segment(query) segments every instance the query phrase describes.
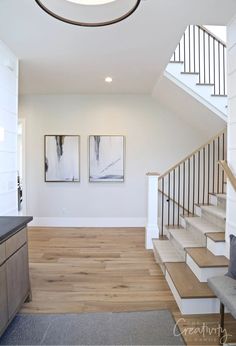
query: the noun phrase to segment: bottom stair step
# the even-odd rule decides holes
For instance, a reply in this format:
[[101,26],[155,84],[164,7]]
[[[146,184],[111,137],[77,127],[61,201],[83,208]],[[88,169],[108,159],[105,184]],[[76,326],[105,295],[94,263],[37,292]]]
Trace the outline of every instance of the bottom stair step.
[[189,267],[184,263],[166,263],[166,279],[173,294],[179,307],[182,314],[204,314],[219,313],[219,301],[211,290],[206,283],[201,283],[193,273]]
[[181,298],[214,298],[215,296],[211,289],[210,289],[206,283],[201,283],[185,263],[167,263],[166,268]]

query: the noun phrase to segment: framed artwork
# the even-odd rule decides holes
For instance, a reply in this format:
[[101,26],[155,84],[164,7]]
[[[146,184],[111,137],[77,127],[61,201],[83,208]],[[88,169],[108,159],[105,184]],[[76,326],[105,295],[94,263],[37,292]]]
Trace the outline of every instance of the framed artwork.
[[80,136],[74,135],[45,135],[44,139],[45,165],[45,182],[80,182]]
[[124,182],[124,146],[125,140],[124,136],[116,135],[90,135],[89,138],[89,182]]

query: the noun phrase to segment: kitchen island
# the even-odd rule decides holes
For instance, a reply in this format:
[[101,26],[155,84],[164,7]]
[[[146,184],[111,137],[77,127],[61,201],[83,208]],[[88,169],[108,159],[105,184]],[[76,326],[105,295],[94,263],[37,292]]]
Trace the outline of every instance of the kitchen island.
[[34,218],[30,217],[11,217],[0,217],[0,337],[21,307],[24,302],[31,299],[31,293],[29,275],[28,248],[27,231],[27,224]]

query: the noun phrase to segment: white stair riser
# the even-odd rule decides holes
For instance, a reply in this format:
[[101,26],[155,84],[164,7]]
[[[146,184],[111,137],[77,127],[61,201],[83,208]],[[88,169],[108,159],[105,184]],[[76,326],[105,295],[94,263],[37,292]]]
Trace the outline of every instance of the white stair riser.
[[206,314],[218,314],[220,310],[220,303],[219,299],[215,298],[204,298],[200,299],[182,299],[182,302],[181,311],[183,315],[187,315]]
[[223,229],[225,229],[225,223],[226,223],[224,219],[215,215],[211,213],[206,210],[202,209],[202,218]]
[[195,262],[189,254],[187,254],[186,261],[187,264],[192,271],[201,283],[202,282],[207,282],[207,280],[211,277],[215,276],[222,275],[226,274],[227,270],[227,268],[225,267],[207,268],[200,268]]
[[[218,199],[217,197],[213,196],[211,196],[209,200],[210,204],[219,208],[225,211],[226,209],[226,205],[224,200],[222,199]],[[202,209],[200,206],[196,205],[195,208],[195,214],[200,217],[204,217]]]
[[224,210],[226,210],[226,206],[227,200],[223,198],[218,197],[218,207],[219,207]]
[[190,299],[181,299],[168,272],[166,270],[166,279],[170,289],[182,314],[182,315],[203,314],[208,314],[219,313],[220,305],[220,301],[216,298],[212,298]]
[[184,258],[186,257],[186,253],[184,249],[180,243],[170,234],[170,240],[171,242],[179,253],[180,253],[181,257]]
[[224,242],[214,242],[212,239],[208,238],[207,239],[207,249],[211,252],[216,256],[226,256],[226,243]]
[[209,195],[209,201],[211,205],[217,206],[218,204],[217,196],[213,195]]
[[199,230],[195,227],[187,222],[186,223],[186,230],[190,232],[195,239],[197,243],[199,243],[203,246],[201,247],[206,247],[206,238],[205,234],[204,234]]
[[217,206],[222,209],[225,210],[226,210],[226,199],[222,197],[213,195],[210,195],[210,204]]
[[185,218],[180,216],[180,223],[181,227],[186,228],[186,222]]
[[195,207],[195,212],[197,216],[201,217],[202,213],[202,212],[201,208],[197,205]]

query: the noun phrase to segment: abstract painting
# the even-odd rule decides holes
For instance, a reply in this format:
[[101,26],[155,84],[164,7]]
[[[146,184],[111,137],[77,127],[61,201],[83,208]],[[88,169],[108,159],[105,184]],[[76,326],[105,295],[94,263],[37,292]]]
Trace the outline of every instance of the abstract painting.
[[124,136],[112,135],[94,135],[89,137],[89,180],[92,182],[97,182],[101,181],[106,182],[124,182]]
[[78,182],[80,179],[80,166],[80,137],[75,135],[47,135],[43,138],[45,138],[45,182]]

